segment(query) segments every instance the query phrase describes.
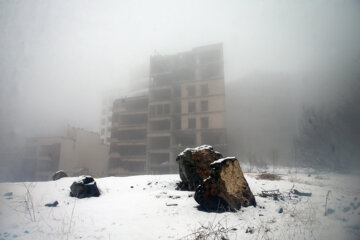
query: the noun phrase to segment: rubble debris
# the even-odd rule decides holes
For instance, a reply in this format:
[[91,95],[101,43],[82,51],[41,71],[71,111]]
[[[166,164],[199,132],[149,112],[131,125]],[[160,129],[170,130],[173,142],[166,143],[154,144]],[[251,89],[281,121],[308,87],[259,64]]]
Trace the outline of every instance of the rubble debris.
[[178,204],[177,204],[173,203],[175,204],[170,204],[166,203],[166,206],[178,206]]
[[73,182],[70,188],[71,191],[70,194],[71,197],[84,198],[92,197],[96,197],[100,196],[100,193],[97,187],[95,180],[90,176],[82,176],[81,175],[80,180]]
[[173,199],[178,199],[182,197],[175,195],[171,195],[167,197]]
[[247,227],[246,231],[244,232],[247,233],[253,234],[254,232],[254,227]]
[[210,164],[219,159],[223,156],[218,152],[214,151],[212,146],[207,145],[203,145],[196,148],[188,148],[178,155],[176,159],[179,165],[179,172],[181,180],[178,184],[178,189],[185,190],[194,191],[198,185],[202,183],[204,179],[208,178],[210,174]]
[[60,171],[55,172],[53,176],[52,175],[52,180],[53,180],[55,181],[64,177],[68,177],[68,175],[62,170],[58,170]]
[[238,161],[235,157],[229,157],[220,159],[210,164],[211,171],[210,176],[197,187],[194,198],[199,203],[201,208],[207,211],[234,211],[238,210],[243,206],[245,207],[250,206],[256,206],[255,198],[251,191],[242,171]]
[[279,190],[280,189],[276,189],[274,190],[264,190],[258,195],[261,197],[265,198],[270,197],[277,201],[280,200],[284,200],[283,196],[282,195]]
[[47,207],[56,207],[58,205],[58,201],[54,201],[53,203],[48,203],[44,205]]

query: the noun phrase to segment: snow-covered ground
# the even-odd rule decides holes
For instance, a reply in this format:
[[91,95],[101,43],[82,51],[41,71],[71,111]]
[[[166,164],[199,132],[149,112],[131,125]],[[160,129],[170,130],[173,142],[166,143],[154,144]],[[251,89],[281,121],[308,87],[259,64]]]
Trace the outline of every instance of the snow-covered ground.
[[[288,174],[286,169],[278,169],[283,179],[275,181],[256,179],[257,173],[245,174],[252,191],[256,195],[257,207],[242,208],[239,212],[209,213],[198,210],[197,205],[193,197],[193,192],[180,191],[174,190],[179,179],[179,175],[163,175],[124,177],[111,177],[95,179],[101,191],[101,196],[85,199],[77,199],[69,196],[69,187],[76,178],[64,178],[57,181],[26,183],[0,183],[0,239],[156,239],[194,239],[199,234],[209,232],[211,228],[224,232],[229,239],[360,239],[360,175],[321,174],[295,173]],[[272,190],[277,188],[284,196],[284,200],[275,200],[257,196],[263,190]],[[298,190],[312,193],[312,197],[289,197],[288,193],[293,186]],[[60,203],[55,207],[43,206],[56,200]],[[324,215],[327,195],[328,216]],[[279,213],[281,207],[283,212]]]

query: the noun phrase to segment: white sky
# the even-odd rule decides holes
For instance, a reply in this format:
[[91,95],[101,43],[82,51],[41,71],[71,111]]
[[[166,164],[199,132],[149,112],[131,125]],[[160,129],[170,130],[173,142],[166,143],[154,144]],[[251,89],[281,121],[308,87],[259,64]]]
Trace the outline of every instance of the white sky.
[[103,91],[113,88],[125,88],[128,84],[130,72],[149,61],[149,56],[155,51],[161,54],[171,54],[188,50],[194,47],[220,42],[224,43],[225,73],[227,82],[242,79],[257,70],[293,74],[304,72],[333,70],[344,65],[360,66],[360,1],[324,0],[306,1],[302,0],[206,1],[89,1],[32,0],[12,1],[0,0],[0,85],[3,94],[10,97],[10,102],[15,108],[13,115],[26,120],[26,126],[34,131],[46,129],[50,131],[60,125],[66,123],[98,131],[100,112],[100,96]]

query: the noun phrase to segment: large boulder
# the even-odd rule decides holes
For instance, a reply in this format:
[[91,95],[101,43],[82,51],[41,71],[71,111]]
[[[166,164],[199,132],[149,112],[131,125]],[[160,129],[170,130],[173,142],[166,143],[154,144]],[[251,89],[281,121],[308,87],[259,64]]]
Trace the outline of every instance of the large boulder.
[[218,152],[213,150],[211,146],[207,145],[203,145],[195,148],[188,148],[178,155],[176,159],[179,165],[179,171],[181,182],[177,185],[181,190],[185,190],[194,191],[198,185],[202,183],[204,179],[208,178],[210,174],[210,164],[219,159],[223,156]]
[[83,198],[94,197],[98,197],[100,194],[99,189],[98,191],[97,185],[95,181],[92,177],[88,176],[81,176],[78,181],[73,182],[70,188],[71,191],[70,194],[71,197]]
[[246,207],[251,205],[256,207],[256,201],[243,174],[238,161],[235,157],[229,157],[227,158],[220,159],[210,164],[211,171],[210,176],[197,187],[194,197],[202,209],[208,211],[235,211],[239,209],[243,206]]
[[68,177],[68,175],[62,170],[58,170],[60,171],[55,172],[53,176],[52,177],[52,178],[54,181],[60,179],[64,177]]

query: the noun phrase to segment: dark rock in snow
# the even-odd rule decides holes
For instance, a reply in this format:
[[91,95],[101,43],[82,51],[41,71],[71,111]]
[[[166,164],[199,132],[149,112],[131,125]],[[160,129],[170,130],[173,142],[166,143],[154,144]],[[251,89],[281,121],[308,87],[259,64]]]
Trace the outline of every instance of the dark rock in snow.
[[58,201],[54,201],[53,203],[48,203],[44,205],[47,207],[56,207],[58,205]]
[[350,210],[352,209],[350,207],[346,207],[344,208],[343,209],[344,214],[345,213],[349,211]]
[[208,178],[210,174],[210,164],[219,159],[223,156],[218,152],[214,151],[212,147],[207,145],[203,145],[196,148],[188,148],[178,155],[176,159],[179,165],[179,172],[182,183],[181,181],[178,185],[178,189],[185,190],[194,191],[198,185],[202,183],[204,179]]
[[334,209],[328,208],[326,211],[325,216],[329,215],[334,213],[336,211]]
[[283,213],[283,208],[280,208],[278,212],[278,213],[282,214],[280,213]]
[[308,197],[312,196],[312,193],[309,193],[301,192],[295,189],[294,188],[291,192],[292,194],[300,196],[310,196]]
[[4,194],[4,196],[9,197],[11,197],[13,194],[13,192],[8,192]]
[[54,174],[52,177],[52,178],[54,181],[60,179],[64,177],[68,177],[68,175],[62,170],[60,170],[55,173]]
[[246,207],[251,205],[256,206],[256,202],[240,167],[238,160],[234,157],[218,159],[210,165],[211,168],[210,177],[203,181],[196,190],[194,198],[205,211],[234,211],[239,209],[243,206]]
[[246,233],[250,233],[251,235],[254,231],[254,227],[248,227],[245,232]]
[[70,188],[71,191],[70,194],[71,197],[83,198],[92,197],[98,197],[100,194],[95,181],[92,177],[88,176],[82,176],[80,177],[81,179],[80,180],[73,182]]

